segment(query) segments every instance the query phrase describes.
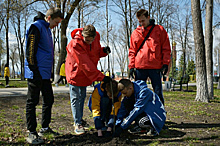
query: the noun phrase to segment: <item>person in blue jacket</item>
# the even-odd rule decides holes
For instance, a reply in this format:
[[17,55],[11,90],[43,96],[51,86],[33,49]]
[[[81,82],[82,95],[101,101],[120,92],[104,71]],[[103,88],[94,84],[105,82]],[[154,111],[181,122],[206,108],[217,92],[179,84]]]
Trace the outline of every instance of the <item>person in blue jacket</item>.
[[[91,96],[90,97],[88,104],[89,108],[92,113],[95,125],[95,129],[96,128],[98,133],[98,137],[102,137],[103,135],[102,131],[105,131],[107,127],[107,130],[104,136],[111,136],[111,132],[113,128],[114,124],[114,119],[115,121],[119,108],[120,108],[122,95],[118,90],[118,82],[114,80],[112,80],[112,84],[113,96],[112,96],[110,83],[103,84],[105,83],[103,82],[96,85],[95,84],[94,90]],[[113,110],[112,97],[114,97],[113,102],[114,100],[114,108]],[[114,114],[115,116],[115,117],[113,116]]]
[[[25,62],[25,78],[27,78],[28,86],[28,90],[26,104],[26,116],[27,128],[29,131],[29,135],[26,139],[28,143],[33,144],[40,144],[44,142],[40,137],[47,133],[51,133],[56,134],[52,129],[50,129],[49,125],[51,121],[51,112],[54,99],[52,87],[50,79],[51,77],[54,55],[54,50],[51,29],[57,26],[61,22],[63,18],[63,14],[61,12],[59,8],[51,7],[47,12],[45,16],[42,12],[38,12],[38,16],[34,17],[34,21],[27,30],[26,35],[26,39]],[[39,102],[39,97],[41,91],[43,100],[42,111],[42,123],[41,121],[42,128],[38,134],[36,131],[37,124],[36,117],[36,106]]]
[[146,82],[140,80],[132,82],[130,80],[126,79],[121,79],[119,82],[118,86],[118,90],[124,95],[124,97],[121,103],[121,106],[118,112],[117,116],[115,133],[112,135],[116,137],[120,135],[124,129],[126,129],[130,126],[133,121],[135,121],[135,123],[131,129],[128,131],[131,133],[136,133],[140,132],[145,131],[150,128],[150,132],[149,130],[148,134],[158,135],[165,123],[166,117],[166,113],[164,107],[157,94],[156,94],[148,88]]

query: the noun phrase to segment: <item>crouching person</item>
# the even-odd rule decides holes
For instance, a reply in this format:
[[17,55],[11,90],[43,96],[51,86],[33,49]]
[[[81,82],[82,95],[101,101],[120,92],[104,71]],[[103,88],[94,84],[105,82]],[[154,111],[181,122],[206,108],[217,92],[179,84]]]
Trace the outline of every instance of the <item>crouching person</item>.
[[[91,96],[90,97],[88,104],[89,108],[93,115],[95,126],[96,130],[97,128],[98,136],[100,137],[104,136],[103,135],[102,131],[106,131],[105,137],[106,136],[112,136],[111,132],[113,128],[114,124],[114,116],[113,116],[115,113],[115,119],[121,104],[121,100],[122,96],[120,92],[118,92],[118,82],[114,80],[112,80],[112,84],[113,96],[112,95],[111,87],[110,83],[103,83],[103,82],[96,85],[95,84],[94,90]],[[112,102],[114,102],[114,108],[113,110],[113,106]],[[112,101],[112,97],[114,98]],[[106,130],[107,128],[107,132]]]
[[114,133],[113,136],[116,137],[120,136],[121,133],[130,126],[133,121],[135,121],[133,128],[129,129],[130,134],[131,133],[135,133],[142,132],[148,130],[149,130],[148,135],[158,135],[162,128],[165,123],[166,117],[166,115],[164,107],[158,96],[154,92],[147,88],[147,86],[146,82],[140,80],[133,82],[127,79],[121,79],[118,84],[118,90],[122,93],[124,97],[121,103],[121,106],[118,112],[117,117],[116,124],[116,128]]

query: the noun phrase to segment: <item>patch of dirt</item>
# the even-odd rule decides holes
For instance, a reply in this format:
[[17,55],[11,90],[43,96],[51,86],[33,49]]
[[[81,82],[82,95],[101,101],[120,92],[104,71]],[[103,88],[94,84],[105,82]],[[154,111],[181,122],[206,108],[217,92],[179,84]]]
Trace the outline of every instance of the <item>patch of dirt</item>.
[[[91,95],[88,92],[85,103],[83,120],[84,119],[90,127],[84,135],[78,136],[74,134],[73,119],[70,104],[69,94],[59,94],[55,95],[55,101],[53,105],[52,120],[50,126],[53,130],[57,131],[62,135],[52,138],[45,138],[45,144],[48,145],[104,145],[145,145],[149,144],[158,145],[220,145],[220,109],[219,102],[215,101],[210,103],[206,103],[196,102],[192,99],[184,99],[182,98],[173,100],[173,98],[165,97],[165,101],[167,114],[166,128],[161,131],[160,135],[155,137],[149,136],[145,133],[137,134],[131,134],[126,131],[122,133],[121,137],[113,138],[101,138],[97,137],[97,132],[94,128],[94,124],[92,115],[87,106],[88,97]],[[27,144],[24,139],[28,134],[25,121],[26,121],[25,113],[26,97],[2,97],[0,100],[0,144],[9,144],[11,145],[16,144],[22,145]],[[36,110],[38,126],[38,130],[40,129],[42,104],[41,105],[41,100]]]

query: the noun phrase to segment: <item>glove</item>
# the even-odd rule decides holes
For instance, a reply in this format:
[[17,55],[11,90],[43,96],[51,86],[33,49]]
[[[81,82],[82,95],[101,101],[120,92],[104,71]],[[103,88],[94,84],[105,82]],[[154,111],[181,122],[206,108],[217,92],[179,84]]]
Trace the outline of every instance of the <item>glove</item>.
[[106,133],[104,135],[105,138],[109,137],[113,136],[112,135],[111,131],[106,131]]
[[130,77],[134,79],[135,72],[134,68],[131,68],[130,70],[129,77],[130,79]]
[[168,64],[167,66],[166,64],[162,66],[161,71],[162,75],[166,75],[168,71]]
[[104,47],[103,50],[104,53],[109,53],[107,54],[111,53],[110,47],[106,46],[108,47]]
[[123,131],[124,130],[120,127],[122,126],[116,126],[115,128],[115,132],[113,133],[113,137],[119,137],[120,135]]

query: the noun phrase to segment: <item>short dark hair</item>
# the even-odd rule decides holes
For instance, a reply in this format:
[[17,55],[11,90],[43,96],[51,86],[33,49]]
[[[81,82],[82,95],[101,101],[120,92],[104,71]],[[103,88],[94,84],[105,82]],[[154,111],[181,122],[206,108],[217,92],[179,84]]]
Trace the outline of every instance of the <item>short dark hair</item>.
[[47,11],[45,16],[46,16],[47,19],[49,15],[50,17],[51,15],[52,20],[53,19],[60,17],[62,19],[64,19],[64,17],[60,9],[56,7],[53,7],[51,8]]
[[[116,97],[118,93],[118,82],[114,80],[112,80],[112,84],[113,96]],[[106,87],[107,91],[111,91],[111,88],[110,83],[106,83]]]
[[138,18],[143,15],[147,18],[149,16],[148,11],[144,9],[139,9],[141,10],[137,11],[136,16]]
[[128,79],[122,79],[119,81],[118,90],[121,91],[125,89],[123,88],[127,88],[131,86],[132,84],[132,82]]
[[88,25],[83,28],[82,35],[85,37],[93,37],[93,39],[96,35],[96,28],[92,25],[90,25],[92,24]]

